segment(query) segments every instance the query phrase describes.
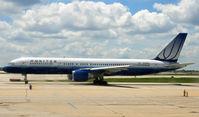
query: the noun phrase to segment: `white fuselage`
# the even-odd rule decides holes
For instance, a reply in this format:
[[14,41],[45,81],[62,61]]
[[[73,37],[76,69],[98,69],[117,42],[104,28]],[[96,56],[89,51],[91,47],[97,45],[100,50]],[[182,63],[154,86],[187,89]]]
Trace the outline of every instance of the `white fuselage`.
[[32,57],[23,57],[25,58],[20,58],[13,60],[9,63],[9,65],[4,68],[4,71],[11,73],[33,74],[72,74],[72,71],[80,69],[98,68],[109,67],[115,67],[129,65],[128,70],[123,70],[119,72],[108,74],[103,74],[106,75],[141,75],[153,73],[157,73],[159,72],[171,70],[171,69],[165,67],[174,63],[160,61],[156,60],[138,59],[102,59],[82,58],[52,58]]
[[58,66],[56,67],[63,66],[61,67],[68,66],[72,66],[89,67],[93,67],[110,66],[116,66],[131,65],[134,67],[164,67],[164,66],[172,64],[173,63],[159,61],[155,60],[141,59],[103,59],[81,58],[48,58],[32,57],[28,57],[26,58],[20,58],[13,60],[9,63],[9,65],[14,66]]

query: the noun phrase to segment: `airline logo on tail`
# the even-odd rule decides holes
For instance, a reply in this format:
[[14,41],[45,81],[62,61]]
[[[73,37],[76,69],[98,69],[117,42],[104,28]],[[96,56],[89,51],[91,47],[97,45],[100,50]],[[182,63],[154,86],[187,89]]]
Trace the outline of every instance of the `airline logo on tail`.
[[172,62],[177,62],[179,56],[185,41],[187,34],[188,33],[179,33],[164,49],[156,56],[155,60],[165,61]]

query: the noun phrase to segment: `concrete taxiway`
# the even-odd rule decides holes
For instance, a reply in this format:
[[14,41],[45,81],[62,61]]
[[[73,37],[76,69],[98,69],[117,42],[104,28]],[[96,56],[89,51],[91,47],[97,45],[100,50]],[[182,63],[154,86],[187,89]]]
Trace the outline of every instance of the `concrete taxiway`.
[[[0,117],[133,117],[131,116],[138,117],[160,117],[158,116],[165,117],[199,117],[199,84],[193,83],[171,83],[173,84],[167,83],[111,83],[107,86],[96,86],[91,83],[61,82],[31,82],[33,89],[29,91],[29,85],[25,85],[23,82],[9,82],[9,78],[22,78],[21,75],[4,74],[0,74]],[[46,79],[63,79],[64,75],[32,75],[31,79],[35,78],[37,80],[41,78]],[[184,98],[183,93],[184,89],[188,92],[189,96]]]

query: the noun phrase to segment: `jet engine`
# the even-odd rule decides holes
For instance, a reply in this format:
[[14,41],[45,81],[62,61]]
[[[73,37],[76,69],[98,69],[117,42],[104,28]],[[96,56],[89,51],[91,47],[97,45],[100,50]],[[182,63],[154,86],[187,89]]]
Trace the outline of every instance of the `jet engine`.
[[72,77],[73,81],[82,82],[83,81],[87,81],[89,78],[89,74],[88,70],[76,70],[72,72]]

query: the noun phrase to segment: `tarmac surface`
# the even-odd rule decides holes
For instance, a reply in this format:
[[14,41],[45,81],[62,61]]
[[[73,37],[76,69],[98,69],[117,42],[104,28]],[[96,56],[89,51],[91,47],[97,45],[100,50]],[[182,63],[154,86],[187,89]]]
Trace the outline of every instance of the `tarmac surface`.
[[[133,117],[176,117],[199,117],[199,84],[193,83],[110,83],[106,86],[96,86],[91,83],[81,82],[83,83],[75,82],[30,82],[32,85],[32,90],[29,89],[29,85],[26,85],[22,82],[10,82],[9,79],[12,78],[24,78],[20,75],[12,74],[0,74],[0,117]],[[61,79],[66,78],[66,75],[27,75],[31,79]],[[188,93],[188,97],[184,97],[183,94],[184,88]]]

